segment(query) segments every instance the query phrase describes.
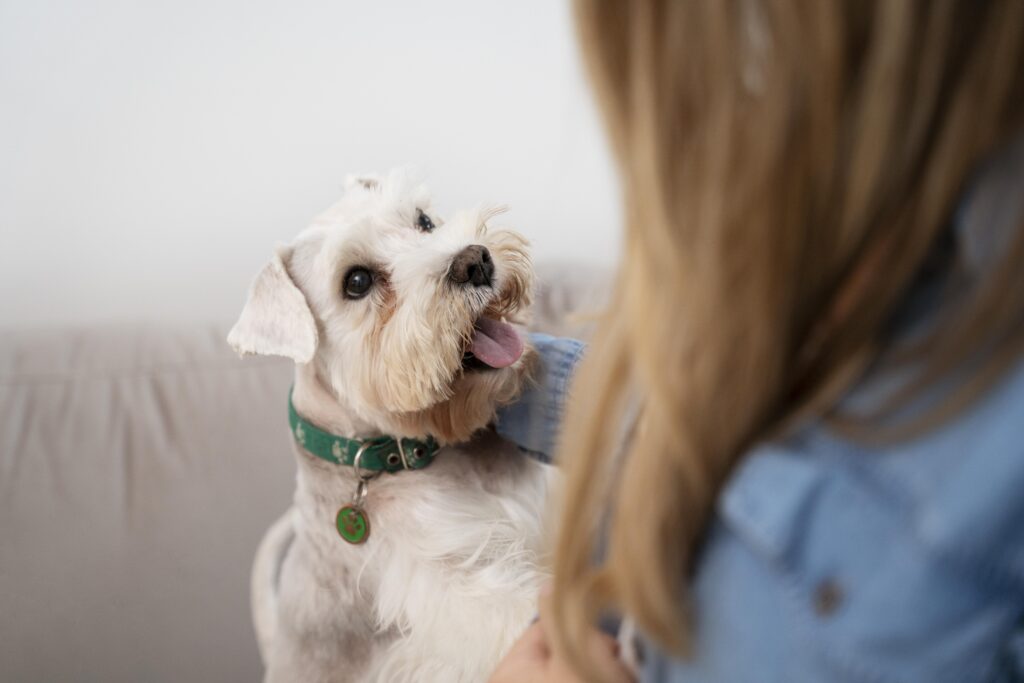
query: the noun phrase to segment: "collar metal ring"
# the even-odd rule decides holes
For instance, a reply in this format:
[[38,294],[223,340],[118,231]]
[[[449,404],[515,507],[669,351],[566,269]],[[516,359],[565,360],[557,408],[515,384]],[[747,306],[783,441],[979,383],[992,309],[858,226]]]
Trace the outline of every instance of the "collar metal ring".
[[353,467],[356,475],[361,482],[366,482],[372,480],[381,473],[379,472],[371,472],[368,474],[364,473],[361,467],[361,460],[364,453],[370,446],[370,442],[362,442],[353,459]]

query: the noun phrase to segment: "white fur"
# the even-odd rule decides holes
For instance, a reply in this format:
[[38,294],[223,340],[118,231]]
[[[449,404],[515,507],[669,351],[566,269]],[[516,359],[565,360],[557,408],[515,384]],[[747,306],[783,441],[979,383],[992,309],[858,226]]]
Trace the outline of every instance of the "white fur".
[[[525,457],[486,428],[499,405],[513,399],[526,381],[532,358],[531,351],[507,369],[465,373],[461,358],[476,319],[483,314],[514,319],[528,307],[532,273],[524,239],[512,231],[487,228],[496,211],[467,211],[444,223],[431,211],[428,194],[400,171],[387,176],[350,178],[345,196],[279,253],[256,279],[241,318],[228,339],[239,352],[283,354],[297,360],[294,399],[298,412],[324,429],[346,437],[435,435],[445,445],[430,468],[382,476],[371,482],[365,505],[372,526],[368,541],[357,547],[342,541],[334,527],[335,513],[352,498],[357,480],[350,468],[328,464],[297,447],[298,475],[294,507],[266,534],[253,570],[253,616],[269,682],[358,681],[464,683],[483,681],[535,613],[536,591],[544,577],[540,523],[552,470]],[[453,256],[471,243],[488,247],[496,268],[492,287],[458,287],[446,279]],[[341,296],[344,275],[355,265],[371,267],[381,276],[371,295],[354,301]],[[415,228],[417,209],[427,212],[438,227],[428,235]]]
[[318,336],[315,321],[302,294],[291,281],[279,252],[269,262],[259,273],[250,288],[250,301],[228,336],[228,343],[241,354],[282,355],[303,363],[311,361],[316,350]]

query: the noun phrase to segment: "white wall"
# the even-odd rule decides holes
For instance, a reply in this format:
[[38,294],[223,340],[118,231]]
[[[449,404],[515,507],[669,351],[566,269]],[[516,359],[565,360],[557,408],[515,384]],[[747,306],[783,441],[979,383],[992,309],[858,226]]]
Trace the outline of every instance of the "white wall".
[[442,209],[492,201],[511,204],[509,222],[533,239],[537,260],[615,261],[619,213],[614,174],[578,61],[569,6],[552,0],[493,0],[266,2],[246,0],[0,0],[0,325],[70,323],[136,319],[230,321],[240,307],[248,282],[277,242],[287,240],[336,197],[344,174],[411,163],[421,167]]

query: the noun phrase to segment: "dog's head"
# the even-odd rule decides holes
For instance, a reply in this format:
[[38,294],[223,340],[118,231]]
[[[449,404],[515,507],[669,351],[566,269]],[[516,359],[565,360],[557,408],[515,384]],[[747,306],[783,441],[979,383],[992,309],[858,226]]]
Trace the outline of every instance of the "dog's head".
[[517,233],[487,225],[498,212],[480,209],[458,213],[445,222],[432,209],[427,191],[397,171],[385,177],[350,178],[344,197],[287,246],[281,247],[253,281],[245,307],[227,340],[238,353],[288,356],[313,374],[343,408],[384,432],[407,434],[432,434],[447,442],[464,439],[491,419],[497,406],[513,399],[520,389],[528,365],[522,338],[508,322],[517,322],[531,301],[532,271],[526,240]]

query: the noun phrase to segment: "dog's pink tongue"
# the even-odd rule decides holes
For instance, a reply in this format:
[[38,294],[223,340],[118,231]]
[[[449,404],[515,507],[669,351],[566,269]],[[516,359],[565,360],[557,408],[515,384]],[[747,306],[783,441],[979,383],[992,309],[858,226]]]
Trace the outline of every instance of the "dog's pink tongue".
[[502,368],[513,364],[522,354],[524,349],[522,341],[518,334],[510,324],[487,317],[481,317],[476,323],[470,349],[474,356],[487,365],[494,368]]

